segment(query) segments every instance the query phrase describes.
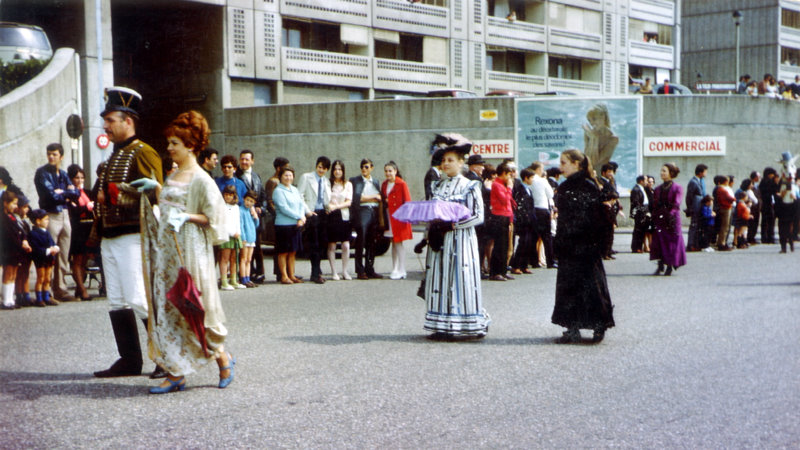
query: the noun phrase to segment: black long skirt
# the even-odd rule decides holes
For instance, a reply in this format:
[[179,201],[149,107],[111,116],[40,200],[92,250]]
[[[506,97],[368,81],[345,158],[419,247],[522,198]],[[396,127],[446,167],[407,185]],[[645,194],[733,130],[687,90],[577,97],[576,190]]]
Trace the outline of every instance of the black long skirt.
[[577,258],[559,258],[557,273],[555,307],[551,319],[552,323],[568,328],[590,329],[607,328],[614,327],[613,310],[602,260],[599,255],[593,257]]

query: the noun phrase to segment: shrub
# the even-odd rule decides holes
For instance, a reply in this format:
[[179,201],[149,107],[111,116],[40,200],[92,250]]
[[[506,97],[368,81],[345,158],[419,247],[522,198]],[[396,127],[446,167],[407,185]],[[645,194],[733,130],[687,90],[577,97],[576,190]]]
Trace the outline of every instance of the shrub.
[[0,96],[4,95],[32,79],[41,72],[50,60],[43,60],[31,59],[21,63],[5,63],[0,60]]

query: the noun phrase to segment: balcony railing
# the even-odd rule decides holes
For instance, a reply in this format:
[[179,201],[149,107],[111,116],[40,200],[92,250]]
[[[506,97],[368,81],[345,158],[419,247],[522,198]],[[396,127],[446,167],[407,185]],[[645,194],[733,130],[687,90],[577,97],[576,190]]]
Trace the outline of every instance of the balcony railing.
[[674,50],[672,46],[636,41],[629,41],[629,58],[628,63],[648,67],[671,69],[675,69]]
[[377,28],[448,38],[449,34],[449,9],[417,3],[411,3],[406,0],[375,0],[373,26]]
[[675,2],[667,0],[631,0],[629,18],[671,25],[675,24]]
[[800,29],[798,29],[786,26],[780,26],[779,42],[781,46],[788,47],[796,49],[800,49]]
[[796,66],[788,65],[782,63],[779,65],[779,69],[777,79],[785,81],[787,85],[794,82],[796,76],[800,75],[800,66]]
[[522,49],[525,50],[546,51],[546,27],[542,25],[516,21],[512,22],[504,18],[492,17],[488,17],[487,26],[486,44],[491,45]]
[[497,90],[510,90],[532,95],[538,92],[542,92],[546,90],[546,77],[542,76],[492,71],[487,71],[487,92]]
[[361,56],[304,49],[284,47],[282,51],[281,72],[283,81],[289,81],[318,84],[367,88],[371,88],[371,71],[370,58]]
[[564,91],[573,92],[577,94],[602,94],[602,85],[598,82],[590,82],[578,80],[553,78],[548,78],[548,91]]
[[281,14],[287,16],[291,16],[335,22],[366,26],[370,26],[370,0],[281,0],[280,9]]
[[449,87],[449,74],[447,65],[429,64],[389,59],[374,58],[373,62],[374,70],[374,89],[423,93],[431,90]]
[[571,31],[550,27],[549,32],[548,52],[552,53],[583,58],[598,59],[602,59],[602,38],[600,34],[590,34]]

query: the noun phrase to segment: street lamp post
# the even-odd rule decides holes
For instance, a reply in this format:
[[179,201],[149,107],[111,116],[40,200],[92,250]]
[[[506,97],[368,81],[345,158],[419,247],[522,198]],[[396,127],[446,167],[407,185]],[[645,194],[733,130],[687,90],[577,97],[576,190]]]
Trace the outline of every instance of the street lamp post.
[[732,14],[732,18],[735,24],[736,31],[735,58],[735,82],[734,80],[735,91],[738,90],[738,86],[740,74],[740,25],[743,19],[743,14],[739,10],[735,10]]

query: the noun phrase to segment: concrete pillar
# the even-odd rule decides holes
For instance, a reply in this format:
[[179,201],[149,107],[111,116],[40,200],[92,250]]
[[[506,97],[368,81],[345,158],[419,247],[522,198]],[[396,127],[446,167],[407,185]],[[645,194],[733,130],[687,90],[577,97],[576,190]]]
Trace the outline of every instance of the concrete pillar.
[[86,186],[91,187],[96,177],[95,170],[98,164],[107,159],[112,149],[112,144],[105,151],[98,148],[96,142],[98,136],[103,133],[103,121],[99,114],[104,108],[103,88],[114,85],[113,55],[111,21],[111,0],[83,0],[84,8],[84,46],[80,51],[81,57],[82,115],[85,129],[83,139],[83,159],[82,164],[86,173]]

